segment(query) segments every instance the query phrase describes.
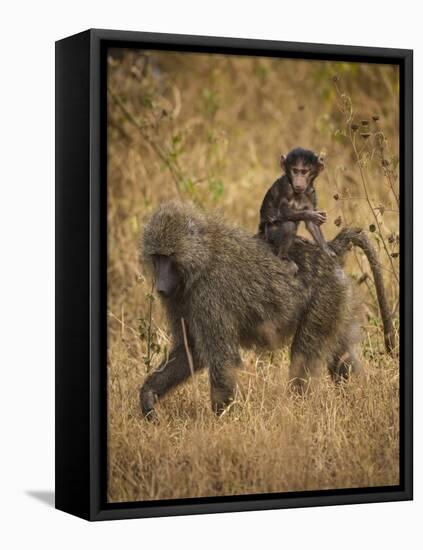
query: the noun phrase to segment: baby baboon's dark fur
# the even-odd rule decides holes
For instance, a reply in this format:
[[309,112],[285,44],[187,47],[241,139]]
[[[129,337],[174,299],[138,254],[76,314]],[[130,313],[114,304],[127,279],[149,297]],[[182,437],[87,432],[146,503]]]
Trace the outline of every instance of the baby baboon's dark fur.
[[[240,364],[239,350],[256,347],[270,349],[291,343],[291,362],[289,375],[295,388],[303,390],[321,363],[326,363],[333,378],[338,380],[348,376],[349,372],[359,372],[360,366],[354,349],[359,339],[359,300],[354,296],[355,289],[341,267],[340,260],[351,243],[361,246],[361,230],[342,230],[330,245],[340,258],[330,258],[316,244],[301,238],[296,239],[290,252],[300,269],[296,277],[290,276],[287,267],[272,251],[268,244],[239,228],[229,226],[216,216],[199,211],[191,205],[172,201],[159,207],[145,227],[143,242],[143,261],[154,271],[158,283],[157,267],[163,259],[166,271],[160,293],[165,307],[173,339],[173,348],[167,360],[145,380],[140,393],[142,413],[150,419],[155,418],[154,402],[189,377],[192,371],[207,367],[209,371],[212,407],[216,413],[222,412],[232,399],[235,385],[234,368]],[[183,336],[182,318],[193,363],[190,367]],[[377,261],[371,267],[378,272]]]

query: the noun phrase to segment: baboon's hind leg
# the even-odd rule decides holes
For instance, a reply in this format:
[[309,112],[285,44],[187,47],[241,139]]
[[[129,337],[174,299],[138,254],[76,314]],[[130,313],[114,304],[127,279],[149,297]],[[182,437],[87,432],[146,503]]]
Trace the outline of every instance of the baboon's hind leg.
[[320,370],[321,360],[315,356],[308,356],[295,348],[291,352],[291,360],[289,370],[290,387],[295,393],[303,395],[306,394],[309,388],[312,377],[316,375]]
[[212,363],[209,368],[210,386],[210,392],[212,408],[213,412],[218,415],[221,415],[231,402],[233,401],[236,387],[236,374],[235,370],[241,363],[240,357],[239,356],[231,358],[231,360],[218,365]]
[[362,374],[362,366],[356,352],[356,348],[360,339],[359,310],[358,307],[356,312],[352,311],[352,316],[344,329],[338,337],[338,342],[334,352],[328,363],[329,372],[333,380],[337,383],[348,380],[351,375],[356,376]]
[[345,347],[339,349],[333,356],[328,365],[329,371],[333,380],[337,383],[348,380],[351,375],[360,375],[362,371],[362,366],[353,347]]
[[319,295],[309,306],[303,317],[300,321],[291,346],[291,360],[289,374],[291,388],[298,393],[304,394],[309,388],[311,379],[317,375],[321,368],[322,364],[326,363],[333,338],[336,333],[337,328],[336,323],[336,315],[327,315],[328,308],[323,288]]

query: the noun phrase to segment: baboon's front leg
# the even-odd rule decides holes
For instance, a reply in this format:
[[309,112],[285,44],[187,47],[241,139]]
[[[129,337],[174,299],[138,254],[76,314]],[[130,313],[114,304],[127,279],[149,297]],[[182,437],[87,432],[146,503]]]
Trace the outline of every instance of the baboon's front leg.
[[308,357],[300,351],[296,350],[292,350],[291,355],[291,361],[289,369],[289,378],[291,387],[294,392],[302,395],[306,394],[309,387],[312,376],[316,374],[319,369],[321,363],[319,359]]
[[[162,397],[168,392],[186,380],[191,375],[191,371],[184,346],[180,345],[172,350],[168,359],[161,364],[153,373],[148,376],[140,390],[140,402],[143,415],[150,420],[154,420],[157,418],[154,408],[156,401]],[[198,370],[201,366],[194,361],[193,370]]]
[[217,365],[213,364],[209,367],[210,385],[212,410],[219,416],[233,400],[235,392],[236,382],[236,378],[234,370],[240,360],[237,360],[230,363]]

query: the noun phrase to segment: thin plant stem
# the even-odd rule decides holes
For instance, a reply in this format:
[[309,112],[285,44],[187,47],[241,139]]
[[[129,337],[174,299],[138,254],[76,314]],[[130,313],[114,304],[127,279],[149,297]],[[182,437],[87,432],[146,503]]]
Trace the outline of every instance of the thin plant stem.
[[[181,321],[183,336],[184,345],[191,374],[191,375],[194,380],[194,365],[191,350],[190,350],[188,341],[186,328],[185,323],[185,321],[183,317],[181,317]],[[200,395],[199,389],[196,383],[194,383],[196,398],[197,402],[199,401],[201,396]]]
[[153,302],[154,298],[153,294],[154,290],[154,278],[152,281],[151,291],[149,297],[148,321],[147,334],[147,354],[146,363],[148,368],[150,367],[151,359],[151,334],[152,318]]
[[384,248],[390,262],[392,268],[393,274],[399,285],[399,279],[391,256],[382,233],[382,231],[379,220],[375,212],[369,196],[367,186],[366,179],[356,147],[352,139],[351,141],[356,158],[356,159],[366,199],[373,216],[376,224],[378,228],[379,235],[381,239]]
[[190,370],[191,371],[191,375],[194,376],[194,368],[192,356],[189,346],[187,336],[184,318],[182,316],[181,318],[181,322],[183,334],[184,345]]

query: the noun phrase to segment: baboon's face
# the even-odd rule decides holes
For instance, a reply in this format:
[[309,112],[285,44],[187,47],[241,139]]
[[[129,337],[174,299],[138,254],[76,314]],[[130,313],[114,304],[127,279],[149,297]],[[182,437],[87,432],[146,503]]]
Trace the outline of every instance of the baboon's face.
[[319,157],[319,158],[310,151],[305,151],[299,154],[296,149],[286,157],[282,154],[280,161],[281,167],[285,172],[288,177],[293,189],[296,194],[301,194],[305,193],[310,185],[312,185],[315,179],[324,167],[323,159]]
[[162,297],[169,297],[180,291],[185,292],[199,278],[209,265],[211,254],[208,246],[206,218],[201,212],[197,212],[190,204],[181,203],[177,201],[170,201],[162,204],[149,220],[144,229],[141,251],[144,265],[155,276],[156,288]]
[[301,194],[305,192],[307,188],[312,181],[316,175],[316,173],[312,166],[307,165],[300,160],[300,161],[293,165],[289,167],[289,177],[293,187],[295,193]]
[[151,256],[154,269],[155,286],[158,293],[162,296],[167,298],[173,295],[178,289],[181,283],[181,277],[176,264],[172,256],[158,255],[156,254]]

